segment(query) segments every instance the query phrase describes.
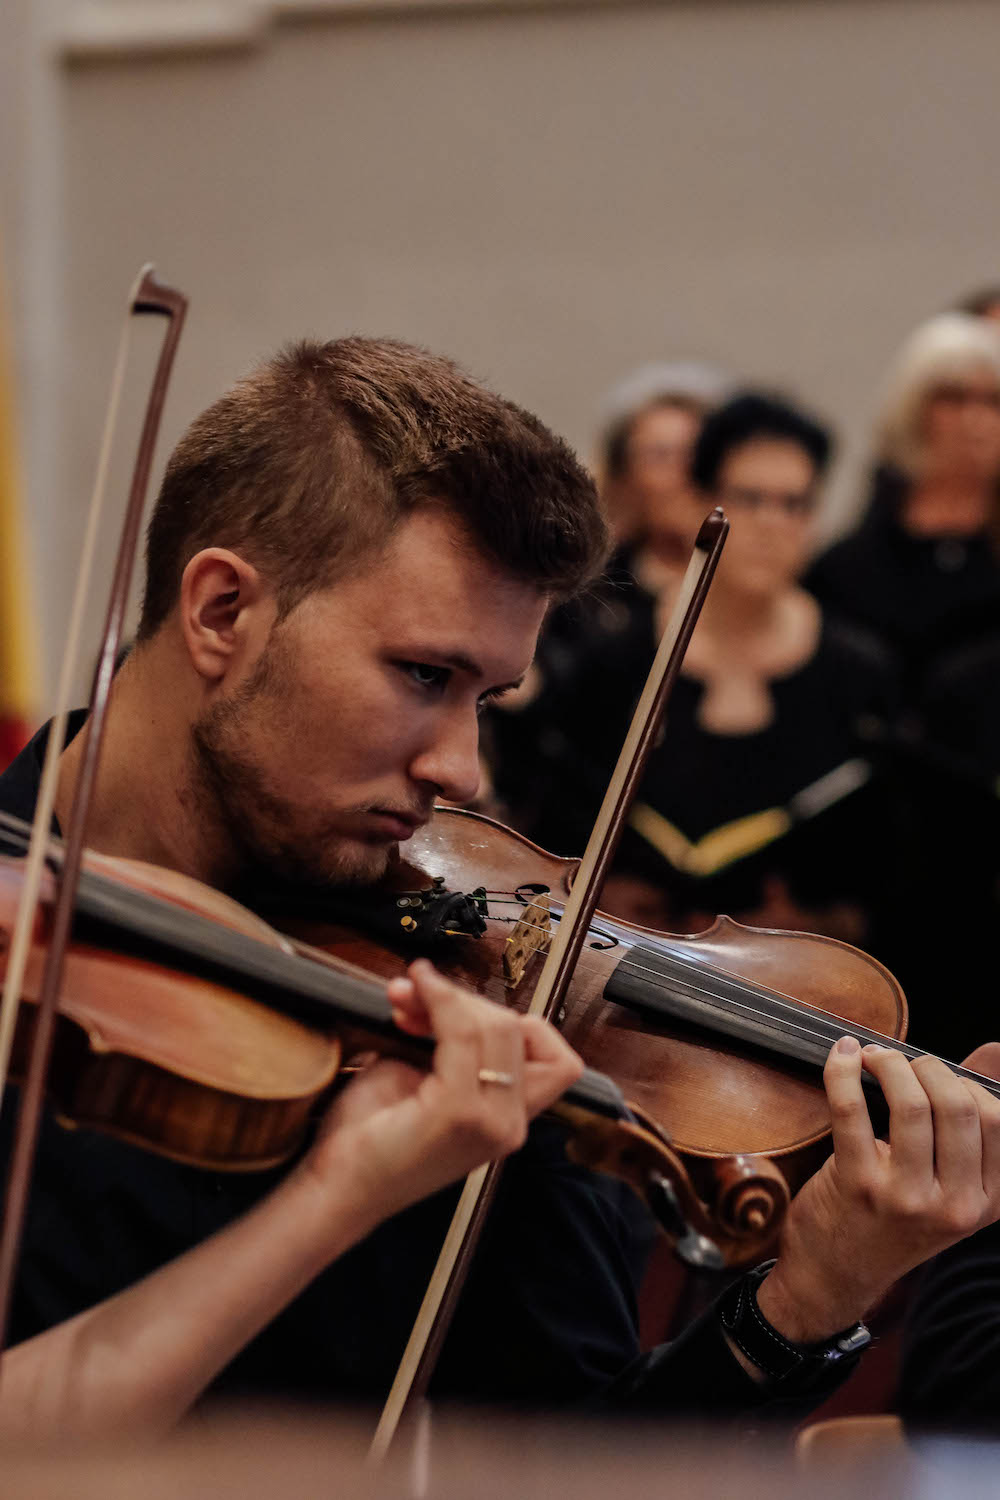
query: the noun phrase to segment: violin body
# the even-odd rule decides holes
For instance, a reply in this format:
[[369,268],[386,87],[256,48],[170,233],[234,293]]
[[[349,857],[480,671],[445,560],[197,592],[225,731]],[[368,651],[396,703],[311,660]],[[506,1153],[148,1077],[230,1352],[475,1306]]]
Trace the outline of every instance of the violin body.
[[[285,1160],[303,1142],[315,1104],[337,1076],[342,1050],[339,1039],[212,981],[98,943],[74,938],[65,957],[65,981],[58,1011],[48,1092],[62,1123],[96,1128],[183,1162],[215,1169],[257,1171]],[[197,881],[146,865],[87,854],[85,867],[280,947],[284,941],[255,916]],[[22,1078],[51,918],[53,877],[45,877],[12,1049],[12,1077]],[[21,888],[22,860],[0,858],[0,939],[9,936]],[[0,976],[6,966],[7,942],[3,941]]]
[[[711,1164],[725,1157],[769,1158],[778,1165],[793,1191],[814,1171],[829,1145],[830,1117],[817,1070],[761,1055],[761,1051],[694,1027],[663,1021],[612,1000],[606,993],[627,954],[634,958],[644,939],[663,935],[598,912],[577,966],[569,996],[556,1023],[587,1063],[614,1077],[628,1099],[665,1129],[697,1184],[707,1189]],[[776,991],[804,1008],[813,1008],[900,1041],[905,1035],[908,1009],[900,986],[880,962],[836,939],[800,933],[758,930],[720,916],[711,928],[694,936],[670,937],[670,945],[696,962]],[[520,894],[525,902],[542,887],[558,902],[568,895],[579,862],[547,854],[524,837],[479,814],[439,806],[429,824],[416,832],[389,876],[392,887],[404,891],[428,887],[434,877],[443,877],[446,888]],[[519,984],[506,988],[502,963],[517,907],[493,900],[483,938],[456,937],[433,952],[434,960],[449,974],[493,1000],[526,1009],[544,955],[533,956]],[[317,922],[280,920],[281,928],[388,978],[405,970],[406,932],[392,951],[360,933]]]

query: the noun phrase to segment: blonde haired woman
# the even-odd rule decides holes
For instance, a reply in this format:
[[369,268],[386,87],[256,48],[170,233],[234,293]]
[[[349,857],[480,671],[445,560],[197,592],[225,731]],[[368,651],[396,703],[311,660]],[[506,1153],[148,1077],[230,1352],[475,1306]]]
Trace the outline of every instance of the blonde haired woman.
[[899,650],[911,688],[921,676],[930,656],[1000,626],[1000,330],[983,319],[959,312],[938,315],[918,328],[905,343],[888,375],[876,432],[876,469],[871,502],[858,528],[829,549],[812,566],[805,583],[831,611],[875,630]]
[[[1000,329],[981,318],[955,311],[937,316],[918,328],[905,343],[887,379],[877,430],[878,467],[871,504],[858,529],[820,557],[805,580],[829,611],[868,626],[896,647],[902,671],[903,727],[893,782],[900,809],[905,809],[908,888],[899,890],[900,906],[934,917],[898,939],[903,958],[894,961],[909,997],[918,1044],[950,1056],[961,1056],[985,1037],[994,1020],[992,934],[998,919],[995,846],[1000,808],[993,791],[1000,747],[991,731],[991,710],[1000,682],[1000,655],[983,651],[1000,636]],[[959,952],[951,939],[957,925],[966,936]]]

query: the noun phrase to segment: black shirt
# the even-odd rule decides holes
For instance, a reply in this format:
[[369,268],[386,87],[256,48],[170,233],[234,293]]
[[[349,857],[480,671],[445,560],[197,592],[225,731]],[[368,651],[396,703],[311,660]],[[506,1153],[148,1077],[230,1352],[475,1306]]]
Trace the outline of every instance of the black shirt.
[[996,1436],[1000,1428],[1000,1224],[993,1224],[949,1249],[930,1263],[920,1279],[904,1328],[898,1406],[908,1425],[919,1429],[960,1430]]
[[909,909],[913,917],[896,922],[898,936],[886,960],[905,985],[912,1009],[911,1041],[954,1059],[998,1033],[993,978],[993,937],[998,905],[996,846],[999,807],[988,772],[1000,770],[996,640],[1000,629],[1000,562],[996,539],[985,530],[973,535],[914,536],[899,523],[908,483],[899,472],[885,466],[876,472],[871,502],[858,528],[823,553],[813,564],[804,581],[831,614],[868,626],[895,648],[901,665],[901,711],[893,785],[897,808],[905,809],[907,873],[899,880],[900,910]]
[[[666,894],[673,931],[706,926],[719,911],[738,917],[763,904],[769,881],[778,876],[798,905],[814,913],[848,903],[866,925],[851,936],[865,947],[882,939],[890,948],[888,907],[899,845],[894,806],[886,794],[885,753],[895,702],[895,668],[890,653],[867,634],[824,617],[816,648],[806,663],[769,683],[774,708],[771,722],[758,731],[724,735],[706,730],[698,720],[704,684],[682,674],[673,689],[662,739],[652,752],[615,863],[616,872],[642,877]],[[525,831],[538,842],[561,853],[580,853],[585,844],[656,648],[654,598],[635,584],[618,592],[616,613],[605,612],[603,631],[591,630],[577,661],[575,679],[558,687],[559,771],[538,817]]]
[[935,1012],[930,1041],[921,1042],[958,1061],[979,1044],[1000,1037],[1000,1016],[996,980],[996,937],[1000,908],[1000,637],[994,635],[939,656],[927,676],[918,706],[920,733],[913,741],[905,770],[914,807],[919,810],[921,837],[915,871],[919,880],[921,923],[914,925],[914,942],[919,944],[924,989]]
[[871,501],[859,527],[823,552],[811,566],[803,583],[832,614],[868,628],[895,648],[904,667],[907,699],[913,699],[927,666],[938,652],[954,649],[1000,627],[1000,564],[995,543],[985,531],[967,536],[917,536],[905,531],[898,518],[906,492],[906,481],[898,472],[885,467],[876,472]]
[[[649,1237],[649,1218],[624,1184],[569,1164],[558,1127],[538,1121],[527,1145],[506,1167],[498,1197],[431,1390],[464,1399],[557,1405],[602,1397],[633,1410],[721,1412],[759,1406],[770,1394],[741,1370],[726,1345],[713,1309],[674,1343],[643,1356],[638,1345],[635,1287]],[[282,1171],[221,1175],[174,1163],[100,1133],[61,1128],[50,1115],[43,1123],[12,1318],[12,1342],[28,1338],[113,1295],[232,1221],[272,1189]],[[381,1399],[390,1384],[456,1201],[457,1189],[448,1189],[391,1220],[338,1260],[241,1352],[216,1383],[223,1391]],[[0,808],[26,818],[34,808],[46,731],[42,731],[0,779]],[[828,1395],[829,1383],[814,1390],[787,1389],[771,1409],[814,1405]],[[8,1103],[2,1122],[2,1150],[8,1156],[13,1112]]]

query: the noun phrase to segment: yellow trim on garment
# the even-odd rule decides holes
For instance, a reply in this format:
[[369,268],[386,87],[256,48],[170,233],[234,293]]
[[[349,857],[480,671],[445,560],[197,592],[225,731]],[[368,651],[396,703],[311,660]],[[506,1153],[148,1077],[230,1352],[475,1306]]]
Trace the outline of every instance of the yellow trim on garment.
[[791,816],[781,808],[772,808],[742,817],[711,831],[694,843],[661,814],[647,804],[636,803],[630,815],[630,826],[644,838],[678,871],[702,877],[713,875],[726,866],[750,855],[786,834],[792,825]]

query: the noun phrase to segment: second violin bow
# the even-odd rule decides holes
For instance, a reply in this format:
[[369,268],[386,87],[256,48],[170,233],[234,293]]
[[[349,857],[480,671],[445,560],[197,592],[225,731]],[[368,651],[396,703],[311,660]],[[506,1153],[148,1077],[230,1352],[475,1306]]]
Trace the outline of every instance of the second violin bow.
[[66,947],[69,939],[90,803],[94,787],[112,678],[120,640],[151,467],[170,374],[187,307],[184,294],[157,281],[152,265],[145,265],[133,286],[118,352],[72,612],[70,632],[60,674],[55,715],[51,724],[20,909],[15,925],[0,1014],[0,1090],[5,1076],[33,927],[55,797],[71,687],[79,654],[80,636],[127,357],[128,330],[132,316],[152,313],[168,320],[145,413],[122,528],[88,715],[88,737],[66,835],[65,852],[58,874],[51,937],[43,973],[6,1187],[3,1225],[0,1234],[0,1352],[4,1344],[36,1146]]

